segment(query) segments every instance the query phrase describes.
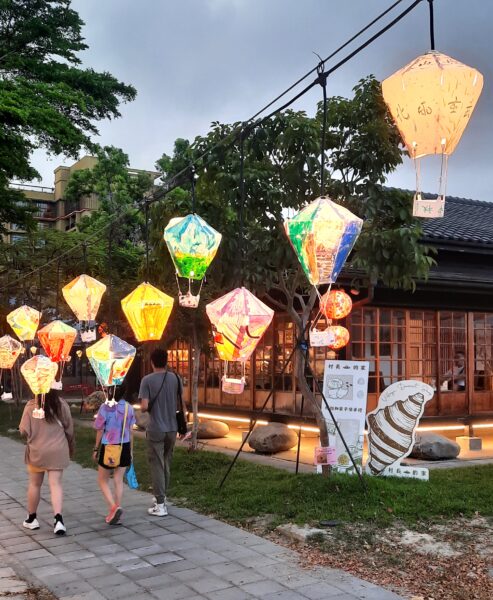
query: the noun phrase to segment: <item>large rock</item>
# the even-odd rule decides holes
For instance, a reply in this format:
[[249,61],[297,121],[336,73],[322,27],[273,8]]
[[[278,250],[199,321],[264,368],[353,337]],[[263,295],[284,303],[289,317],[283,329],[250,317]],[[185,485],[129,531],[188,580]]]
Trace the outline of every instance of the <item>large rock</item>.
[[460,447],[456,442],[449,439],[442,435],[431,433],[416,434],[416,440],[412,451],[409,457],[425,460],[443,460],[454,459],[460,454]]
[[84,402],[83,407],[84,411],[97,411],[101,405],[106,401],[106,397],[103,391],[98,390],[93,392],[85,398],[84,397]]
[[260,453],[271,454],[288,450],[297,444],[298,440],[298,436],[293,430],[289,429],[287,425],[279,423],[271,423],[264,426],[257,426],[251,434],[248,442],[251,448]]
[[146,430],[149,422],[149,413],[147,412],[143,412],[139,409],[135,409],[134,411],[136,423],[139,429]]
[[199,439],[208,439],[221,438],[226,436],[229,432],[229,426],[225,423],[220,421],[210,420],[205,420],[199,423],[197,437]]

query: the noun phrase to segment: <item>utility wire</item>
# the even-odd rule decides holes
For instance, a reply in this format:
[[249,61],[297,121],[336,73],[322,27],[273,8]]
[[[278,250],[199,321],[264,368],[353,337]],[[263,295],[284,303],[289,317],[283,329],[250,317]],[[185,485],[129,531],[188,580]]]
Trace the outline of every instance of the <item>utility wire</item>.
[[[321,83],[322,78],[327,79],[329,75],[333,73],[389,30],[420,4],[424,0],[415,0],[409,7],[402,12],[388,24],[331,68],[319,74],[317,78],[288,101],[258,121],[252,121],[278,100],[284,96],[311,74],[317,70],[318,66],[310,71],[247,121],[238,126],[221,140],[201,153],[192,163],[194,166],[222,146],[230,147],[237,143],[241,137],[246,136],[251,131],[290,106],[315,86]],[[4,291],[78,249],[85,243],[92,239],[97,238],[108,228],[120,220],[126,213],[118,215],[112,215],[109,222],[88,236],[85,241],[74,246],[60,255],[48,261],[44,265],[33,270],[2,287],[0,291]],[[149,204],[159,201],[171,191],[182,184],[190,171],[191,166],[187,166],[164,182],[159,190],[152,193],[144,202]],[[332,53],[324,62],[337,54],[348,45],[397,6],[403,0],[398,0],[340,47]],[[427,0],[430,4],[430,29],[433,23],[432,0]],[[138,211],[142,210],[142,203],[138,203],[134,208]]]

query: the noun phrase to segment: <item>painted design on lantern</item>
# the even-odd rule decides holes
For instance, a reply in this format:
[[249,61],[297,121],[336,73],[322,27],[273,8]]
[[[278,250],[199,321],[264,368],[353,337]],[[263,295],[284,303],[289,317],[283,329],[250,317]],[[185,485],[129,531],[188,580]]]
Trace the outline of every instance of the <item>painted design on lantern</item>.
[[222,236],[203,219],[194,213],[183,217],[172,218],[164,230],[164,238],[177,272],[178,276],[195,280],[203,280],[207,269],[216,255]]
[[76,329],[58,320],[50,323],[38,331],[38,337],[42,346],[50,360],[56,363],[69,360],[72,347],[77,335]]
[[329,319],[343,319],[350,314],[352,307],[352,301],[349,295],[343,290],[329,290],[320,299],[320,312]]
[[13,330],[21,341],[28,341],[34,339],[40,321],[41,313],[35,309],[25,305],[24,305],[7,314],[7,322],[9,323]]
[[77,317],[79,321],[94,321],[98,312],[103,294],[106,290],[106,285],[93,278],[84,274],[79,276],[62,288],[63,295],[68,305]]
[[338,325],[331,325],[326,329],[328,336],[329,340],[328,347],[334,350],[338,350],[346,346],[349,342],[350,336],[349,331],[345,327]]
[[37,355],[27,360],[21,367],[21,372],[32,392],[35,396],[39,395],[43,395],[49,392],[51,388],[51,385],[55,378],[58,370],[58,365],[45,356]]
[[[416,158],[431,154],[451,154],[455,149],[467,125],[468,120],[481,94],[483,83],[483,76],[477,70],[439,52],[432,51],[417,58],[382,82],[382,92],[385,100],[401,134],[410,156]],[[405,114],[411,115],[409,119],[404,118]]]
[[18,341],[13,338],[9,335],[5,335],[0,338],[0,369],[11,369],[14,365],[17,359],[22,351],[22,344]]
[[245,361],[249,358],[272,321],[274,311],[267,306],[246,289],[242,287],[232,291],[206,306],[206,312],[214,328],[214,343],[219,356],[223,361]]
[[102,386],[109,386],[120,385],[123,381],[134,359],[136,352],[136,348],[113,334],[109,334],[87,348],[86,354],[95,373]]
[[433,397],[434,391],[432,387],[424,383],[416,381],[401,381],[391,385],[381,394],[377,408],[367,415],[368,429],[368,444],[369,456],[366,471],[373,475],[383,474],[385,470],[410,454],[415,440],[415,432],[425,408],[425,404]]
[[161,338],[170,316],[174,303],[174,299],[150,284],[148,283],[142,283],[121,301],[123,311],[138,341],[158,340]]
[[335,282],[361,230],[363,221],[348,210],[325,197],[320,197],[303,209],[293,218],[285,221],[285,230],[306,275],[312,285],[331,284]]

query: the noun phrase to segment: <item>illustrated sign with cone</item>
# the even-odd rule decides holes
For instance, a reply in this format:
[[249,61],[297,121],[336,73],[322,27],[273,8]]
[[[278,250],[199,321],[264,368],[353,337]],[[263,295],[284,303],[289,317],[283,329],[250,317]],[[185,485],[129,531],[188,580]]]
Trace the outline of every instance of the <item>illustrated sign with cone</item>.
[[427,384],[419,381],[405,380],[393,384],[386,388],[380,396],[377,408],[367,415],[368,429],[368,448],[369,454],[366,469],[367,474],[390,476],[418,478],[428,480],[428,469],[401,467],[400,462],[410,454],[414,446],[416,430],[425,408],[426,402],[432,399],[434,392],[433,388]]

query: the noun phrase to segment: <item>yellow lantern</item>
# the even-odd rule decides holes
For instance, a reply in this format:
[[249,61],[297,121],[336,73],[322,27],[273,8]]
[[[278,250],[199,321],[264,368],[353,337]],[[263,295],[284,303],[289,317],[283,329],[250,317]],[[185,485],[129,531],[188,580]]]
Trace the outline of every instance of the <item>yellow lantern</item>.
[[80,321],[94,321],[98,312],[103,294],[106,290],[106,286],[97,280],[84,274],[79,276],[62,288],[63,295],[68,305]]
[[25,362],[21,367],[21,372],[31,390],[35,396],[41,395],[41,400],[39,405],[33,411],[33,417],[41,419],[44,418],[44,395],[49,392],[58,370],[58,365],[45,356],[36,355]]
[[[416,161],[417,186],[415,204],[415,214],[417,209],[416,201],[426,202],[421,198],[419,175],[419,159],[424,156],[437,154],[442,155],[442,169],[440,177],[439,202],[445,203],[447,158],[455,149],[469,120],[481,93],[483,82],[483,77],[480,72],[444,54],[433,50],[417,58],[382,82],[383,97],[398,128],[411,158]],[[415,216],[441,216],[424,210],[424,214],[419,214]]]
[[7,321],[21,341],[28,341],[34,339],[40,321],[41,313],[35,309],[25,305],[24,305],[7,314]]
[[120,385],[123,381],[134,359],[136,352],[136,348],[114,335],[109,334],[87,348],[86,355],[98,379],[103,387]]
[[21,352],[22,347],[20,343],[9,335],[5,335],[0,338],[0,370],[7,369],[11,369],[14,365]]
[[166,326],[174,304],[174,299],[150,284],[148,283],[142,283],[121,301],[123,311],[134,333],[136,338],[139,342],[160,339]]

